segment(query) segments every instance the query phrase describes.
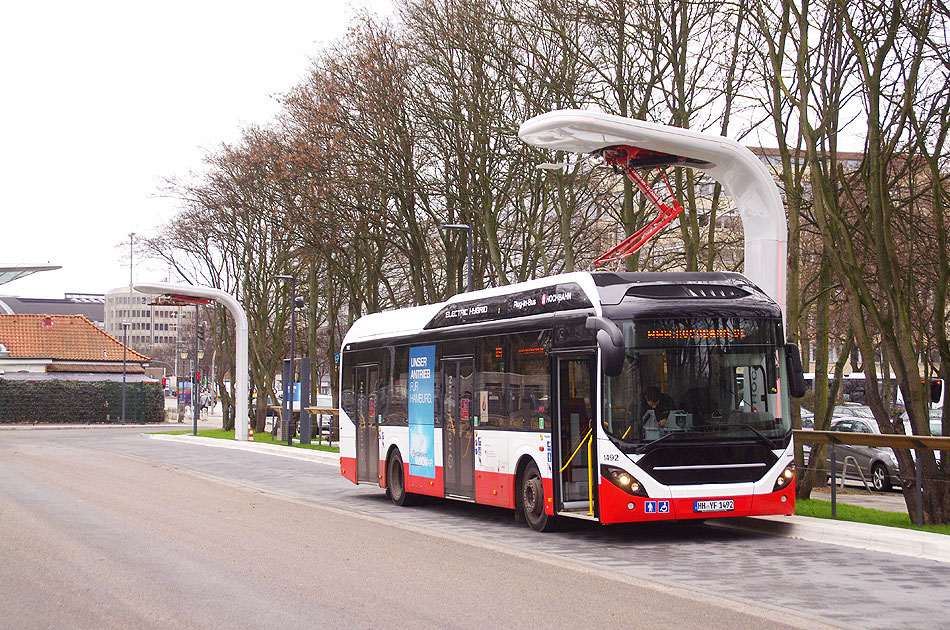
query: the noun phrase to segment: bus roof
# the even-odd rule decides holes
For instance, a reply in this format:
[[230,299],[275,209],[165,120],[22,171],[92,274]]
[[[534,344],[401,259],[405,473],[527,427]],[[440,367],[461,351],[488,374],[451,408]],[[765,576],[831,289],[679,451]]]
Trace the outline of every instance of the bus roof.
[[[457,324],[474,323],[468,320],[483,320],[490,313],[471,313],[471,304],[497,302],[498,298],[516,300],[518,295],[527,294],[551,295],[541,290],[555,288],[559,286],[576,285],[587,301],[587,308],[593,307],[597,315],[601,314],[597,289],[589,272],[575,272],[533,279],[524,282],[454,295],[445,302],[428,305],[391,310],[364,316],[357,320],[346,334],[343,344],[393,337],[409,336],[433,327],[432,323],[439,315],[456,313],[455,317],[442,317],[447,320],[456,319]],[[558,307],[566,303],[558,301],[551,304],[551,311],[566,310]],[[464,308],[469,308],[469,313],[459,313]]]
[[663,273],[625,272],[573,272],[455,295],[445,302],[388,311],[364,316],[355,322],[343,339],[343,348],[352,343],[413,336],[429,331],[462,326],[517,321],[534,316],[548,316],[564,312],[586,312],[601,316],[605,307],[615,311],[621,303],[638,303],[637,310],[688,315],[683,309],[684,301],[713,300],[726,312],[752,314],[781,317],[777,307],[765,294],[741,274],[720,272]]

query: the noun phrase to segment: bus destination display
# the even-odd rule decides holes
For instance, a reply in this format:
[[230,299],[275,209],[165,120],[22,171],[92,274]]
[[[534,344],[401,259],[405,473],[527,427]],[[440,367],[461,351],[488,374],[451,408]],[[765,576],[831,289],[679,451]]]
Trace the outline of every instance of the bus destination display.
[[688,320],[664,319],[625,322],[624,327],[625,338],[628,344],[637,347],[664,346],[696,343],[756,345],[769,345],[775,342],[776,322],[771,320],[742,318],[701,318]]

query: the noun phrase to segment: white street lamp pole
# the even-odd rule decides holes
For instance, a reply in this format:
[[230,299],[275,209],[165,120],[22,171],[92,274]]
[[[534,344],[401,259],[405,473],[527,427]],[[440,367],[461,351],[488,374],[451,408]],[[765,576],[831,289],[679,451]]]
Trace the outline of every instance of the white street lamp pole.
[[123,329],[123,365],[122,388],[121,411],[121,421],[124,425],[126,421],[126,385],[127,363],[127,333],[130,322],[122,322],[121,325]]

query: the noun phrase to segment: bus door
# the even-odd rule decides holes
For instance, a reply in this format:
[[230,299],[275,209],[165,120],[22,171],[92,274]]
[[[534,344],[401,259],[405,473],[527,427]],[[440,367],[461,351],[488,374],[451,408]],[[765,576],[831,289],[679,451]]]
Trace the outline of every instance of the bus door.
[[378,369],[376,365],[356,367],[354,380],[357,408],[357,432],[356,436],[357,458],[357,481],[379,482],[378,404]]
[[443,466],[444,492],[446,496],[473,500],[475,496],[473,406],[474,402],[474,362],[472,358],[442,359],[443,375]]
[[597,471],[591,469],[591,462],[597,462],[596,447],[596,431],[594,399],[595,369],[595,354],[560,356],[556,358],[557,400],[557,420],[554,424],[555,434],[553,440],[557,448],[553,473],[559,512],[581,516],[596,516]]

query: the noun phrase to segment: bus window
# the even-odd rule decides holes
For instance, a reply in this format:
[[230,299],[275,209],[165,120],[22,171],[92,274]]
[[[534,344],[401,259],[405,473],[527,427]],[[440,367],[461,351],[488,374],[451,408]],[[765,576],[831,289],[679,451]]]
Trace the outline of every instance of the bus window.
[[511,373],[509,377],[509,412],[507,424],[509,428],[523,430],[550,430],[550,412],[549,408],[550,388],[550,333],[544,332],[516,334],[511,337]]
[[508,347],[507,338],[500,336],[480,338],[478,345],[478,350],[476,382],[477,391],[476,400],[478,413],[475,419],[475,427],[489,427],[493,428],[501,426],[503,418],[507,416],[506,405],[506,380],[505,365],[508,354]]
[[767,378],[763,365],[733,366],[733,377],[736,388],[733,393],[732,409],[746,411],[768,411],[768,397],[765,385]]
[[[627,355],[620,376],[604,378],[603,420],[605,430],[614,437],[627,442],[650,441],[658,437],[645,431],[653,418],[667,420],[659,428],[659,437],[679,438],[700,437],[714,433],[718,436],[747,436],[751,431],[772,438],[785,437],[790,427],[778,403],[776,352],[771,324],[749,320],[724,320],[704,321],[657,320],[624,324]],[[659,405],[648,405],[647,392],[657,395],[660,399]]]
[[387,409],[386,424],[402,426],[408,426],[408,402],[407,398],[409,370],[408,360],[409,350],[408,346],[399,346],[392,349],[391,383]]
[[933,404],[937,404],[942,407],[943,397],[943,383],[942,379],[933,379],[930,383],[930,402]]
[[[349,416],[351,420],[355,421],[356,417],[356,412],[355,397],[353,385],[353,379],[354,375],[351,366],[346,366],[350,368],[342,371],[341,378],[341,393],[340,406],[345,413]],[[347,361],[348,357],[343,360]]]

